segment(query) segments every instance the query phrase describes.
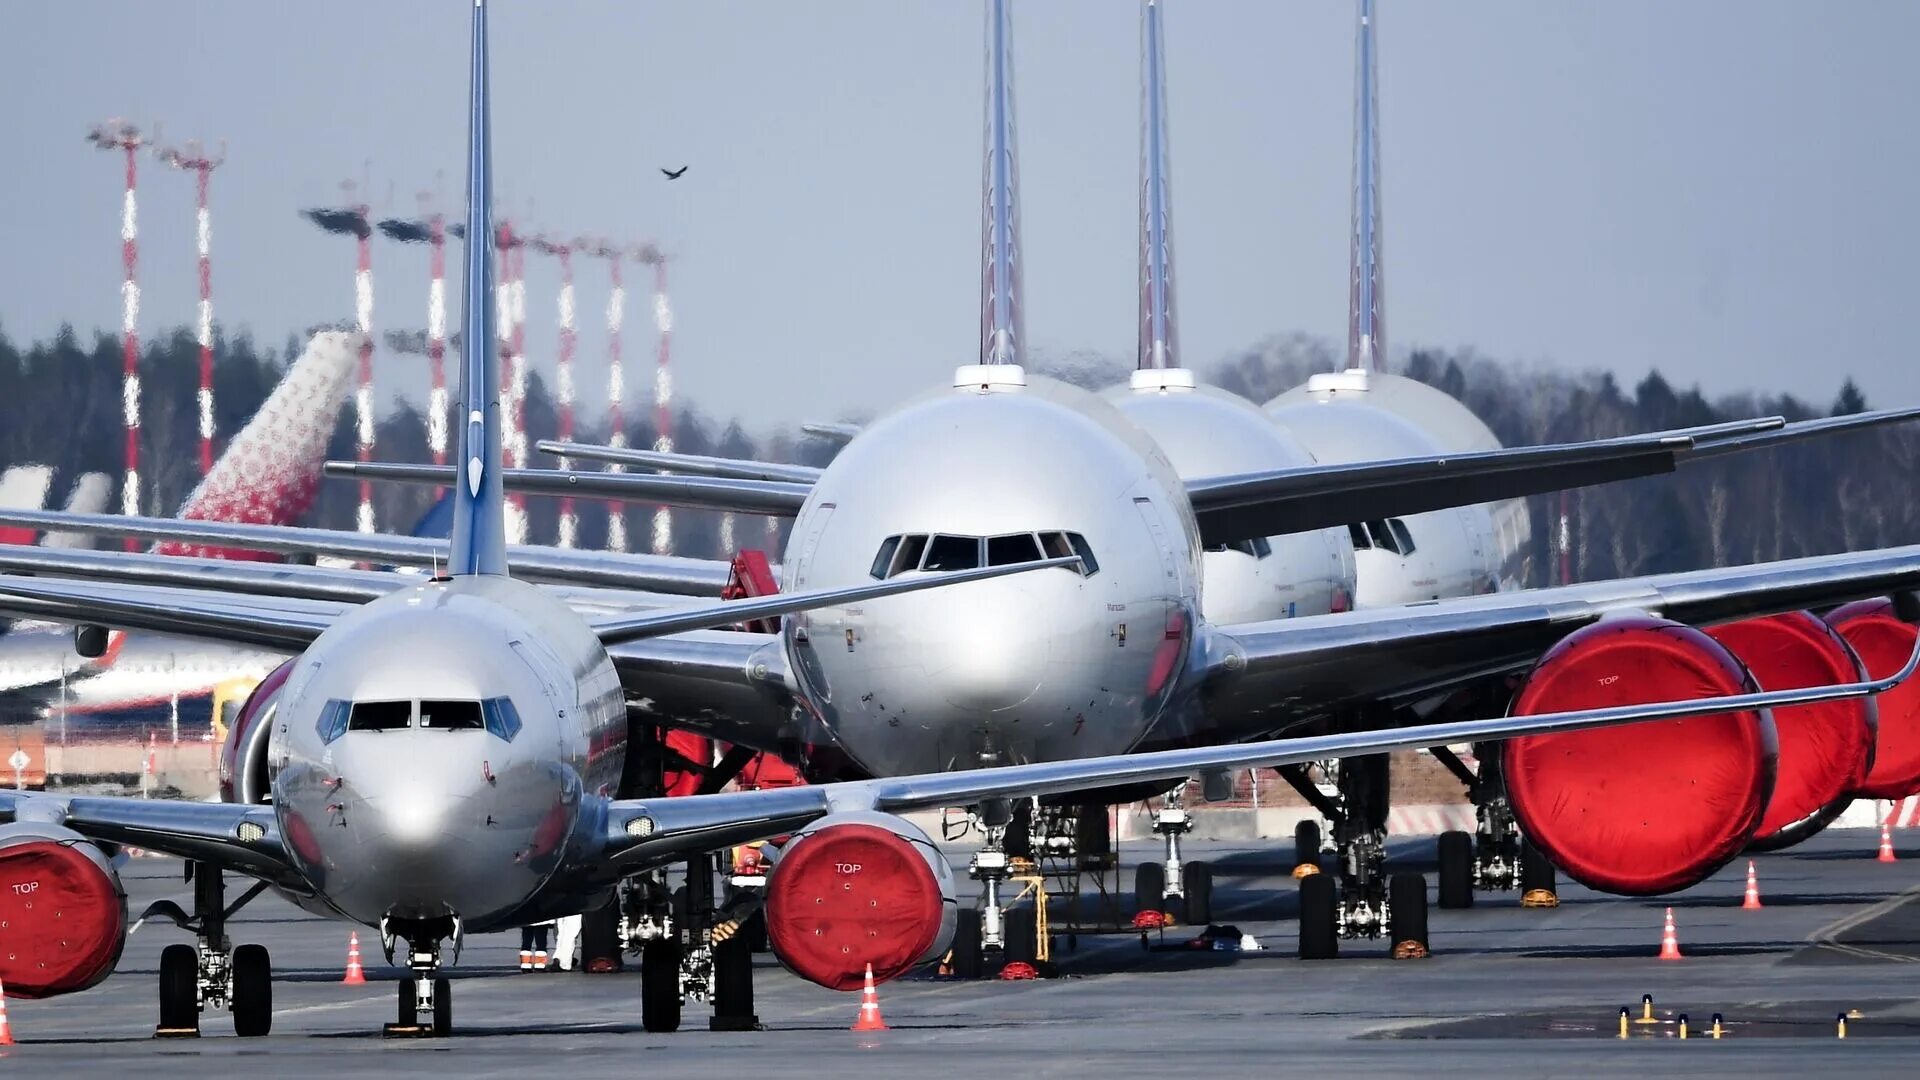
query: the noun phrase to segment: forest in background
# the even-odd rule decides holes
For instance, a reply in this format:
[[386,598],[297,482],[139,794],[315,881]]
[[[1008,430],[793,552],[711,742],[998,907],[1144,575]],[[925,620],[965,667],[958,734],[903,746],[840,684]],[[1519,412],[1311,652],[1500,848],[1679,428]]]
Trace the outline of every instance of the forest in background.
[[[1675,474],[1585,489],[1571,496],[1571,576],[1591,580],[1920,542],[1913,476],[1920,459],[1920,431],[1901,425],[1698,464]],[[1832,402],[1815,403],[1753,391],[1708,398],[1697,389],[1675,388],[1655,370],[1625,390],[1611,374],[1566,372],[1504,363],[1466,351],[1415,350],[1394,369],[1462,400],[1509,446],[1593,439],[1776,414],[1792,420],[1864,410],[1868,405],[1849,379],[1838,385]],[[79,473],[98,470],[118,479],[122,463],[120,342],[102,334],[85,341],[68,329],[52,340],[19,346],[0,335],[0,469],[29,462],[54,466],[56,505]],[[144,347],[142,456],[150,513],[172,515],[195,484],[197,345],[181,328],[150,340]],[[1312,336],[1281,334],[1198,372],[1203,379],[1260,403],[1337,364],[1345,351]],[[674,445],[681,452],[822,465],[836,447],[798,434],[798,423],[835,417],[794,417],[794,427],[752,434],[692,403],[675,412]],[[301,343],[292,337],[277,350],[242,335],[216,341],[216,427],[223,438],[237,431],[264,400]],[[378,457],[398,461],[430,461],[424,415],[404,401],[378,423]],[[1093,389],[1125,382],[1129,362],[1090,353],[1039,358],[1036,370]],[[431,494],[425,488],[376,484],[376,515],[385,531],[406,531],[426,511]],[[720,515],[677,509],[672,516],[675,553],[711,557],[721,552]],[[351,481],[325,481],[308,524],[351,529],[357,495]],[[1533,499],[1535,585],[1557,572],[1550,538],[1561,499],[1549,496]],[[559,416],[546,383],[533,375],[525,411],[531,440],[557,437]],[[550,544],[557,533],[557,500],[529,499],[531,541]],[[606,517],[602,503],[578,502],[582,547],[603,546]],[[778,549],[783,537],[755,517],[735,521],[737,543]],[[629,445],[651,446],[656,438],[649,408],[632,408],[625,433]],[[350,408],[337,422],[329,456],[354,456]],[[574,434],[579,441],[606,442],[606,417],[582,414]],[[629,531],[637,547],[645,542],[650,507],[629,507]]]

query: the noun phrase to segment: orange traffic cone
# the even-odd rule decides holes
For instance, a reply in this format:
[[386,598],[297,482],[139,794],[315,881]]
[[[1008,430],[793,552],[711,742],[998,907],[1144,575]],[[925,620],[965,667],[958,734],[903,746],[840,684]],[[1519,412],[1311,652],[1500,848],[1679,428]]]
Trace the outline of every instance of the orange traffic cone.
[[1746,910],[1759,910],[1762,906],[1758,891],[1756,870],[1754,860],[1749,860],[1747,871],[1747,881],[1744,900],[1742,907]]
[[350,934],[349,950],[346,971],[342,983],[349,985],[361,985],[366,983],[360,959],[360,953],[356,930]]
[[14,1045],[6,1012],[4,986],[0,984],[0,1046]]
[[888,1030],[881,1013],[871,966],[867,964],[862,1000],[857,1019],[851,1030],[856,1031],[879,1031]]
[[1662,960],[1681,960],[1682,956],[1677,943],[1677,935],[1672,910],[1669,906],[1666,911],[1661,947],[1658,958]]
[[1877,861],[1885,863],[1897,861],[1892,845],[1890,824],[1883,821],[1880,843],[1877,856]]

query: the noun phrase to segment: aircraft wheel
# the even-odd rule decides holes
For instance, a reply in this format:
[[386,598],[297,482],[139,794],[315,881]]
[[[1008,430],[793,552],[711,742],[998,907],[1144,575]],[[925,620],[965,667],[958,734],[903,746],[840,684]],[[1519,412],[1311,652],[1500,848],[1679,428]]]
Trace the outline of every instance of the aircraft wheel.
[[1014,803],[1012,816],[1006,828],[1002,842],[1002,849],[1009,858],[1032,858],[1032,832],[1034,808],[1031,799],[1020,799]]
[[1203,862],[1189,862],[1183,870],[1185,893],[1186,923],[1202,926],[1211,922],[1211,898],[1213,883],[1211,863]]
[[453,1010],[451,986],[451,979],[444,977],[438,977],[434,979],[433,1034],[438,1037],[446,1037],[451,1035],[453,1030]]
[[981,935],[980,914],[977,909],[963,908],[957,914],[956,928],[952,945],[952,970],[956,977],[969,980],[979,979],[982,975]]
[[587,973],[621,971],[622,963],[619,929],[620,912],[618,900],[611,900],[605,905],[585,911],[582,916],[581,937],[581,969]]
[[1140,863],[1136,870],[1135,883],[1136,911],[1161,911],[1165,900],[1165,873],[1163,865],[1157,862]]
[[1521,851],[1521,887],[1523,895],[1534,890],[1544,890],[1550,893],[1557,891],[1555,867],[1545,854],[1530,841],[1523,841]]
[[257,944],[245,944],[234,949],[232,956],[232,990],[231,1009],[236,1035],[245,1038],[266,1036],[270,1032],[272,1021],[272,988],[270,956],[266,948]]
[[413,974],[409,972],[398,981],[397,1009],[396,1022],[398,1026],[405,1028],[413,1027],[418,1021],[417,989]]
[[1321,843],[1321,831],[1318,821],[1308,818],[1300,821],[1295,826],[1294,839],[1296,867],[1305,865],[1318,866]]
[[1033,964],[1037,962],[1037,913],[1033,908],[1024,906],[1005,910],[1003,914],[1002,933],[1004,944],[1004,960],[1005,964],[1020,963]]
[[677,937],[649,940],[643,945],[641,962],[642,1016],[643,1029],[651,1033],[665,1033],[677,1031],[680,1025],[682,1000],[679,978],[683,951]]
[[1301,880],[1299,894],[1300,906],[1299,957],[1304,960],[1331,959],[1338,957],[1338,943],[1336,917],[1337,902],[1335,881],[1330,874],[1315,874]]
[[714,946],[714,980],[713,1015],[710,1026],[712,1030],[753,1030],[758,1026],[754,1006],[753,966],[751,942],[743,935],[736,936]]
[[1465,831],[1442,832],[1438,839],[1438,906],[1443,909],[1463,909],[1473,906],[1473,872],[1474,860],[1473,837]]
[[1400,873],[1392,876],[1389,883],[1389,937],[1395,959],[1420,958],[1426,956],[1429,950],[1427,885],[1423,875],[1415,873]]
[[174,944],[166,947],[161,955],[159,984],[160,1012],[159,1028],[171,1031],[197,1030],[199,1011],[197,991],[198,961],[195,947],[184,944]]

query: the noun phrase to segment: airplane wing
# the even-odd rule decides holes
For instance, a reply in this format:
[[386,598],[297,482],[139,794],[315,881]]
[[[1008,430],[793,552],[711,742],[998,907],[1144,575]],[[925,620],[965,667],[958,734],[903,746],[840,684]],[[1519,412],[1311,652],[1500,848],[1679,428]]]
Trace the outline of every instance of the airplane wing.
[[691,730],[716,739],[768,751],[779,751],[783,742],[826,743],[831,738],[798,708],[783,643],[778,636],[732,631],[695,631],[612,645],[607,649],[627,693],[628,710],[656,718],[662,726]]
[[294,867],[284,845],[272,806],[115,797],[57,796],[0,790],[0,821],[33,821],[64,826],[95,840],[163,852],[185,858],[215,862],[301,894],[310,894],[313,888]]
[[801,429],[805,434],[826,440],[844,443],[849,442],[860,433],[862,425],[848,422],[808,422],[801,425]]
[[0,576],[0,614],[21,618],[104,625],[120,629],[143,630],[283,651],[300,652],[353,605],[334,602],[117,583]]
[[1213,628],[1199,642],[1206,675],[1201,692],[1208,717],[1247,732],[1281,730],[1289,723],[1359,701],[1411,702],[1480,678],[1526,670],[1548,647],[1575,630],[1612,614],[1643,612],[1694,625],[1705,625],[1920,589],[1920,546],[1598,582]]
[[1920,409],[1898,409],[1790,423],[1775,417],[1597,441],[1331,465],[1315,465],[1189,481],[1186,488],[1205,544],[1212,545],[1537,494],[1674,471],[1680,464],[1920,417]]
[[[502,471],[503,486],[509,492],[658,503],[674,506],[776,516],[795,516],[811,491],[811,483],[714,477],[510,468]],[[327,475],[422,485],[448,486],[456,481],[454,466],[328,461],[323,469]]]
[[[297,527],[261,525],[110,514],[84,514],[0,508],[0,528],[8,526],[292,554],[307,554],[432,570],[446,563],[447,541],[434,538]],[[691,596],[717,596],[728,580],[730,565],[723,561],[659,555],[580,551],[530,545],[509,545],[508,565],[515,578],[539,583],[622,588]]]
[[767,462],[548,440],[542,440],[535,445],[541,452],[567,458],[575,458],[682,473],[734,479],[777,481],[811,485],[819,479],[822,469],[804,465]]
[[1523,716],[1516,716],[1010,766],[802,787],[694,796],[616,800],[608,810],[605,838],[607,856],[598,871],[610,878],[683,858],[690,852],[710,850],[790,832],[831,812],[871,810],[897,814],[977,803],[985,799],[1053,795],[1154,781],[1171,783],[1206,771],[1283,765],[1468,742],[1478,742],[1722,712],[1780,707],[1877,694],[1903,682],[1920,666],[1919,644],[1901,670],[1884,679],[1800,689]]

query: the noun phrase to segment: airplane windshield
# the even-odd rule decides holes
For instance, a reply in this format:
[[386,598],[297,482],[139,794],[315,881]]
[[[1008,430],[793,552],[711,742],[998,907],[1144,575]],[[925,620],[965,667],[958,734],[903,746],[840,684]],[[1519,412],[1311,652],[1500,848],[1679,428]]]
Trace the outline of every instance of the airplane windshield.
[[352,703],[350,716],[347,727],[348,731],[383,731],[405,729],[412,725],[413,705],[412,701],[365,701]]
[[[971,569],[983,566],[1001,566],[1048,559],[1078,556],[1082,565],[1062,568],[1089,577],[1099,570],[1090,546],[1082,535],[1061,530],[1036,533],[1013,533],[984,538],[946,534],[908,534],[884,538],[871,566],[870,576],[882,580],[915,570],[934,572]],[[1263,538],[1253,543],[1261,550],[1251,552],[1262,558],[1267,554]]]
[[928,553],[921,569],[929,571],[939,571],[971,569],[981,565],[981,542],[978,538],[944,535],[935,535],[928,547]]
[[420,728],[439,730],[477,730],[483,728],[481,703],[477,701],[422,701],[420,707]]

